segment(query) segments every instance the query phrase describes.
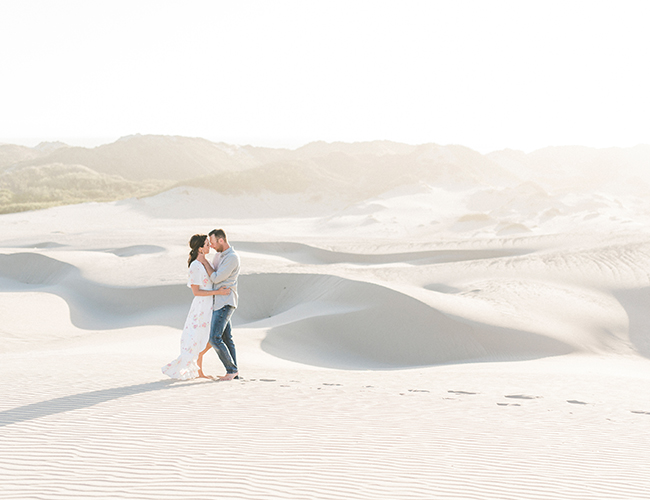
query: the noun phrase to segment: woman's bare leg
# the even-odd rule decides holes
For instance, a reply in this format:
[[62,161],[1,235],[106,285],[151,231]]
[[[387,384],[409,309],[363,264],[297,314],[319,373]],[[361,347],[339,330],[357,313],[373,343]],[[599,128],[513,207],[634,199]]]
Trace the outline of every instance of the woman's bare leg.
[[213,378],[205,375],[202,370],[203,357],[205,353],[209,351],[212,347],[210,343],[208,342],[205,349],[199,353],[197,361],[197,364],[199,368],[199,378]]

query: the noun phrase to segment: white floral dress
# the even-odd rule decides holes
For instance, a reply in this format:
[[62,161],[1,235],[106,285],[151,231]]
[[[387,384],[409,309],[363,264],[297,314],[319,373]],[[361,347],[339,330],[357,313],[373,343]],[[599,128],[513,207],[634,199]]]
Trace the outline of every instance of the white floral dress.
[[[213,296],[195,296],[192,302],[181,337],[181,353],[175,360],[162,367],[162,372],[174,379],[186,380],[199,377],[199,370],[197,360],[200,352],[204,350],[209,340],[212,312]],[[212,284],[203,265],[195,260],[190,264],[188,286],[197,285],[203,290],[212,290]]]

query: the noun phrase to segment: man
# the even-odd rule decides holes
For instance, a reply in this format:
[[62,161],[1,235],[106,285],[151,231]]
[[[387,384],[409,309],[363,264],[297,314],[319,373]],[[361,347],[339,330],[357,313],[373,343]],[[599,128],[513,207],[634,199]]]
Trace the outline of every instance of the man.
[[229,245],[224,230],[216,229],[209,233],[210,245],[217,253],[212,265],[207,260],[203,254],[196,258],[204,265],[214,288],[227,287],[232,291],[229,295],[215,295],[213,301],[213,308],[210,338],[210,343],[217,353],[227,372],[220,380],[232,380],[238,378],[238,370],[236,362],[236,355],[230,319],[238,304],[237,282],[240,269],[240,259],[233,247]]

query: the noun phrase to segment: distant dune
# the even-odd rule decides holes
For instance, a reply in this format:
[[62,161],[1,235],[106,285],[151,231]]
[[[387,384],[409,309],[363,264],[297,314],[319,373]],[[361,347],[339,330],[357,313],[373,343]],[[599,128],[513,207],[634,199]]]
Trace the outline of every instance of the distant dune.
[[600,149],[576,146],[548,147],[526,154],[518,151],[506,150],[490,153],[486,156],[523,179],[534,181],[546,188],[584,191],[603,190],[608,192],[640,194],[647,193],[650,186],[650,145],[639,145],[629,148],[606,148]]
[[315,142],[294,150],[239,146],[211,142],[205,139],[171,136],[135,135],[95,148],[70,147],[60,143],[43,143],[34,148],[12,145],[0,145],[0,212],[5,213],[87,201],[104,201],[151,195],[173,187],[188,186],[206,188],[225,195],[257,195],[261,193],[304,194],[313,200],[328,199],[346,203],[354,203],[378,196],[401,186],[424,184],[450,191],[474,189],[497,189],[509,196],[518,185],[536,186],[529,195],[537,198],[547,196],[549,192],[561,193],[602,191],[607,193],[644,196],[650,187],[650,146],[641,145],[631,148],[550,147],[527,154],[519,151],[505,150],[483,155],[466,147],[457,145],[440,146],[435,144],[409,145],[386,141],[351,143]]

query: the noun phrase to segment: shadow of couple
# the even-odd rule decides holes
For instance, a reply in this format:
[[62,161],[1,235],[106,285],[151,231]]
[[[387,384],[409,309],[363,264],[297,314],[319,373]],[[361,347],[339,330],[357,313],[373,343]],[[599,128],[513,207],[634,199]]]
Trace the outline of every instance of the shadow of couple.
[[189,381],[171,380],[158,381],[126,386],[104,389],[60,397],[23,406],[3,411],[0,411],[0,427],[27,421],[60,413],[91,407],[95,405],[124,397],[155,391],[175,389],[195,384],[196,380]]

